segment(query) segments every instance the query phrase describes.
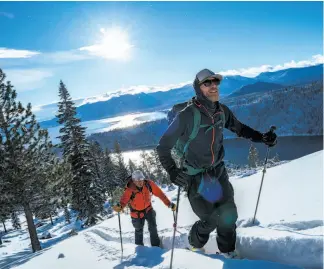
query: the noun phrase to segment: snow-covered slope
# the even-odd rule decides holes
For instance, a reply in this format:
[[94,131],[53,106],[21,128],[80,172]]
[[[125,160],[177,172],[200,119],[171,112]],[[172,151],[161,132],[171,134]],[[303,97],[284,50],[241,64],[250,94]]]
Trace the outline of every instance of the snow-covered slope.
[[[251,219],[253,217],[262,174],[262,171],[247,177],[243,176],[237,176],[230,178],[235,191],[235,198],[238,208],[239,214],[237,234],[237,249],[244,258],[243,260],[226,260],[212,253],[216,252],[216,234],[212,233],[206,247],[207,255],[194,253],[184,249],[188,242],[187,235],[191,226],[197,219],[191,209],[187,198],[182,192],[179,207],[179,218],[176,236],[173,268],[193,268],[232,269],[259,268],[272,269],[299,268],[318,269],[323,267],[323,150],[302,158],[267,169],[262,190],[257,216],[257,223],[253,226]],[[23,264],[18,265],[17,269],[70,269],[147,268],[169,268],[173,228],[173,214],[160,200],[153,198],[153,206],[157,213],[157,220],[158,230],[162,240],[164,249],[150,247],[148,230],[146,224],[144,238],[145,247],[135,247],[134,242],[134,231],[128,214],[121,214],[122,235],[124,251],[122,256],[120,243],[118,217],[115,216],[93,227],[84,230],[76,236],[58,243],[31,258],[25,259]],[[168,197],[175,202],[177,189],[170,190],[164,189]],[[0,248],[0,256],[9,247]],[[4,258],[8,260],[9,252]],[[4,269],[11,268],[3,265]]]

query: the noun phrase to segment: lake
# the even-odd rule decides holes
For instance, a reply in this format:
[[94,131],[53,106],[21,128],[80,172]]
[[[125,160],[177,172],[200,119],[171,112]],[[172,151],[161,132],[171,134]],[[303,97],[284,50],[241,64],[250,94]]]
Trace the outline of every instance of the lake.
[[[299,158],[317,151],[323,150],[323,136],[288,136],[284,137],[278,137],[278,144],[270,150],[269,157],[271,158],[278,154],[280,160],[291,160]],[[248,164],[248,155],[251,142],[245,139],[239,138],[234,139],[228,139],[224,140],[225,155],[224,159],[240,165]],[[122,152],[126,162],[130,159],[136,163],[139,163],[140,159],[140,154],[143,150],[138,150],[134,151],[130,151]],[[259,160],[264,160],[266,153],[267,148],[264,144],[254,143],[252,144],[257,148],[259,155]],[[148,152],[152,151],[152,149],[145,149],[144,151]]]

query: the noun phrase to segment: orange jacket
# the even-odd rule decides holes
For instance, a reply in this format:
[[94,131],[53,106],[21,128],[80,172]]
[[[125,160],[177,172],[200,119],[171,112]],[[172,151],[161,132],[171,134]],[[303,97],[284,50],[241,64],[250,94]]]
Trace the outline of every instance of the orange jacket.
[[[124,192],[120,200],[120,204],[123,209],[129,202],[131,210],[131,216],[135,218],[142,217],[145,215],[143,213],[139,215],[139,211],[144,211],[148,212],[152,208],[151,201],[151,195],[150,191],[145,183],[141,191],[138,190],[138,189],[131,179],[127,184]],[[151,179],[146,182],[151,186],[152,194],[160,198],[165,205],[169,207],[171,203],[170,201],[162,191]],[[133,199],[131,200],[132,195]]]

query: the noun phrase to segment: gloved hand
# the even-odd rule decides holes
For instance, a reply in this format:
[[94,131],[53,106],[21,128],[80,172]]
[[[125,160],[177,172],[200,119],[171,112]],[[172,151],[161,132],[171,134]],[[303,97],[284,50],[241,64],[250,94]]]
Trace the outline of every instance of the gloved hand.
[[124,209],[119,205],[121,204],[118,204],[113,206],[113,210],[116,212],[120,212]]
[[270,131],[267,131],[269,132],[263,134],[262,139],[263,143],[264,143],[270,147],[272,147],[276,145],[277,143],[277,136],[274,132]]
[[188,182],[190,178],[187,174],[183,173],[180,169],[176,168],[173,168],[169,173],[170,178],[171,182],[180,187],[187,188],[189,182]]
[[177,206],[175,205],[177,204],[171,203],[169,207],[170,207],[172,211],[175,211]]

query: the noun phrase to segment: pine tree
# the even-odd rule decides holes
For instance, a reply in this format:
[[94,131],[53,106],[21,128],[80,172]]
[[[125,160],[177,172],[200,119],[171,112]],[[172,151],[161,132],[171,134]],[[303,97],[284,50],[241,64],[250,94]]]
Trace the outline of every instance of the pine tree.
[[116,176],[116,172],[117,168],[113,161],[111,155],[111,151],[110,153],[109,149],[106,149],[104,153],[103,167],[104,181],[104,188],[107,192],[108,196],[110,196],[110,198],[113,194],[113,192],[118,185],[119,187],[119,182]]
[[16,212],[14,210],[11,214],[11,219],[13,228],[16,230],[21,229],[21,226],[20,221],[18,217]]
[[[55,215],[58,208],[64,208],[71,202],[72,198],[72,193],[71,184],[73,177],[70,163],[64,158],[56,159],[52,167],[52,171],[48,174],[50,185],[46,193],[50,200],[44,203],[45,208],[43,209],[50,217]],[[45,198],[42,196],[43,200]]]
[[156,149],[154,149],[150,154],[149,159],[151,163],[150,163],[152,168],[153,166],[153,172],[155,179],[161,183],[159,184],[166,184],[171,185],[171,181],[169,180],[167,175],[160,161],[159,160],[158,154]]
[[93,140],[90,144],[90,152],[92,160],[94,164],[95,173],[97,177],[98,183],[99,185],[100,183],[100,189],[99,191],[104,198],[105,196],[107,191],[105,181],[105,155],[101,147],[98,142],[94,141]]
[[152,164],[151,166],[152,161],[150,161],[150,156],[143,150],[140,155],[140,156],[142,160],[142,169],[141,169],[146,176],[147,177],[151,179],[155,179],[154,174],[152,172]]
[[64,206],[64,214],[66,222],[70,224],[71,222],[71,217],[70,212],[67,206]]
[[127,180],[129,177],[129,172],[126,167],[122,153],[118,141],[115,141],[115,157],[117,161],[116,162],[116,177],[120,186],[124,186],[126,184]]
[[35,118],[35,116],[32,112],[32,108],[30,102],[25,109],[20,102],[16,102],[17,94],[10,82],[5,82],[5,74],[0,70],[0,117],[1,147],[3,156],[2,165],[1,177],[5,182],[4,194],[11,202],[13,206],[21,206],[24,210],[27,222],[33,252],[41,250],[40,243],[38,239],[35,226],[33,221],[32,208],[33,201],[37,199],[47,183],[46,176],[44,179],[44,169],[51,161],[54,157],[52,150],[52,144],[49,139],[47,130],[41,129]]
[[2,224],[4,228],[5,233],[7,233],[7,231],[5,223],[6,220],[9,219],[10,213],[13,209],[9,201],[4,200],[1,199],[2,197],[0,196],[0,221]]
[[128,167],[131,174],[136,170],[137,170],[136,166],[132,160],[130,159],[129,158]]
[[86,128],[81,126],[81,121],[76,115],[76,107],[70,96],[66,87],[62,81],[60,81],[59,92],[59,96],[61,100],[59,103],[59,108],[57,116],[59,124],[65,125],[60,130],[61,137],[60,135],[61,142],[60,147],[63,148],[63,155],[71,165],[73,177],[71,182],[72,196],[72,208],[80,212],[80,218],[87,218],[87,222],[92,224],[96,222],[97,214],[101,212],[103,208],[104,198],[100,193],[101,187],[99,178],[95,171],[95,166],[93,158],[91,156],[89,143],[86,139],[85,132]]
[[258,166],[259,162],[258,152],[256,148],[255,148],[253,144],[251,144],[249,151],[248,159],[249,165],[249,167],[256,168]]

